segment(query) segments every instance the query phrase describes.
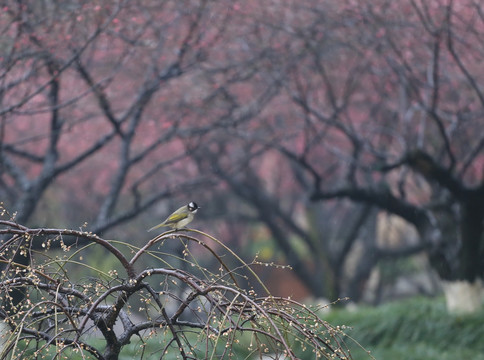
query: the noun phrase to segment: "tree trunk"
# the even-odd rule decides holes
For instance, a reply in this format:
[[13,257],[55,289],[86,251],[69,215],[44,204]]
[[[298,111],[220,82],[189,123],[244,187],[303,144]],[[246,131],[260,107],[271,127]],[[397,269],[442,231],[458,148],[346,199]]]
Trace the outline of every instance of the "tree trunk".
[[[431,255],[434,267],[442,280],[442,286],[446,301],[448,311],[452,313],[471,313],[479,310],[484,302],[484,295],[482,279],[482,267],[483,249],[481,245],[483,241],[483,232],[484,206],[478,194],[471,193],[460,202],[460,218],[448,218],[441,224],[441,231],[443,239]],[[459,231],[455,230],[456,225]]]
[[444,291],[446,302],[448,313],[461,314],[466,314],[475,312],[479,310],[483,303],[483,297],[484,293],[481,279],[477,279],[473,282],[471,282],[466,280],[442,281],[443,293]]
[[483,242],[484,222],[484,204],[482,198],[471,193],[468,199],[461,206],[460,232],[461,244],[459,251],[459,270],[457,274],[457,278],[473,283],[482,275],[481,267],[482,257],[484,254],[481,244]]

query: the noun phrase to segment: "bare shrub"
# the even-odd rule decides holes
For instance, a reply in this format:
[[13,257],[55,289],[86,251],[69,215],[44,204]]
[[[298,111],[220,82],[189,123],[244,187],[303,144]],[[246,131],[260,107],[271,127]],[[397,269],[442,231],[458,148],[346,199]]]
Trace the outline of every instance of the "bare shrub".
[[[127,345],[136,346],[133,351],[138,359],[156,358],[209,359],[240,358],[240,353],[246,358],[297,358],[296,352],[309,353],[312,358],[332,358],[347,359],[352,358],[343,342],[344,333],[320,318],[314,310],[288,298],[256,295],[254,290],[243,289],[238,283],[256,282],[259,287],[265,288],[251,267],[216,239],[196,230],[168,231],[150,240],[141,248],[127,242],[105,239],[86,231],[48,228],[27,228],[13,221],[2,220],[0,230],[2,240],[0,250],[2,268],[0,286],[2,294],[0,316],[9,329],[4,335],[1,358],[24,359],[51,358],[118,359]],[[115,259],[117,270],[103,271],[103,263],[98,266],[88,265],[87,258],[100,251],[105,253],[106,264]],[[184,251],[178,256],[167,253],[167,243],[182,242]],[[211,257],[221,264],[215,272],[204,265]],[[160,265],[148,268],[142,264],[149,261]],[[54,244],[61,245],[56,250]]]

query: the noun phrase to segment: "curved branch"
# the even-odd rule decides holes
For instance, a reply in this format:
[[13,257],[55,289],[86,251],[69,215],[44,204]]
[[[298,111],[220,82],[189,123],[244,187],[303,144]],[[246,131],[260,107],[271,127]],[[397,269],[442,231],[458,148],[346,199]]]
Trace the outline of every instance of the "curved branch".
[[361,188],[342,188],[342,189],[330,191],[326,191],[316,190],[311,196],[311,200],[315,201],[319,200],[339,198],[347,198],[356,201],[369,203],[377,206],[389,212],[397,215],[415,225],[417,229],[422,229],[430,224],[430,220],[426,211],[418,206],[413,205],[402,199],[396,197],[386,188],[379,189],[381,190]]
[[[63,236],[72,236],[76,238],[79,238],[94,242],[104,247],[118,259],[126,271],[130,278],[134,277],[135,271],[125,256],[115,247],[108,241],[90,232],[86,232],[74,230],[49,228],[28,228],[18,225],[16,222],[0,220],[0,224],[11,227],[7,229],[0,229],[0,235],[4,234],[17,235],[42,236],[42,235]],[[33,248],[41,248],[41,243],[37,247],[33,245]],[[65,245],[70,245],[70,242],[64,241]],[[73,245],[76,241],[72,241]]]
[[414,170],[422,175],[429,180],[437,183],[447,189],[457,198],[461,198],[465,190],[463,186],[453,175],[450,169],[445,168],[439,164],[428,154],[420,150],[416,150],[408,153],[404,158],[404,162]]

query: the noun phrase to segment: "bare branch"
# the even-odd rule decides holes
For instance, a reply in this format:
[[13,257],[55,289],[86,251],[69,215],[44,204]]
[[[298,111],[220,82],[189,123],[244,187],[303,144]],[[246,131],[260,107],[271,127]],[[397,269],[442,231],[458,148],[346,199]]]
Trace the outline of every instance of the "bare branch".
[[[0,287],[6,295],[2,301],[12,303],[10,294],[19,288],[42,297],[42,301],[32,302],[28,297],[12,306],[2,307],[0,317],[10,325],[12,334],[3,350],[5,354],[18,353],[20,340],[27,346],[35,346],[34,358],[51,351],[49,347],[56,345],[56,354],[68,355],[70,350],[85,351],[99,359],[117,359],[123,347],[129,343],[134,335],[147,342],[155,336],[158,344],[164,344],[155,354],[163,356],[168,352],[178,354],[183,358],[199,358],[208,353],[222,357],[235,354],[234,344],[244,340],[241,334],[250,333],[256,344],[250,345],[249,353],[263,354],[269,352],[292,359],[299,358],[291,343],[296,340],[311,349],[321,358],[352,359],[343,342],[344,333],[321,319],[309,308],[293,300],[269,296],[256,297],[254,293],[240,288],[228,280],[237,273],[226,265],[213,249],[204,243],[202,247],[223,264],[223,270],[217,270],[217,275],[201,268],[196,259],[187,256],[183,259],[190,263],[203,276],[171,267],[159,267],[129,271],[129,277],[119,277],[113,268],[108,275],[99,270],[99,277],[89,281],[73,282],[69,277],[69,269],[80,264],[72,259],[83,253],[86,248],[65,247],[63,257],[49,257],[49,245],[37,250],[39,260],[22,268],[17,264],[0,274]],[[74,235],[94,242],[94,246],[101,245],[126,269],[125,259],[113,244],[132,247],[133,245],[120,242],[110,242],[94,235],[72,230],[58,229],[30,229],[13,222],[0,220],[0,234],[14,236],[15,241],[6,242],[0,252],[4,255],[20,242],[27,241],[33,245],[38,242],[36,237],[43,237],[44,245]],[[155,245],[163,246],[166,240],[189,240],[195,245],[203,243],[201,239],[183,234],[167,232],[154,239],[134,255],[127,268],[132,266],[141,255],[159,257],[148,249]],[[92,345],[90,334],[94,326],[105,340],[105,345]],[[134,316],[133,303],[145,304],[146,309]],[[24,276],[8,276],[20,272]],[[196,333],[193,340],[189,333]],[[159,284],[153,287],[148,282]],[[115,324],[123,325],[119,330]],[[193,231],[199,235],[204,233]]]

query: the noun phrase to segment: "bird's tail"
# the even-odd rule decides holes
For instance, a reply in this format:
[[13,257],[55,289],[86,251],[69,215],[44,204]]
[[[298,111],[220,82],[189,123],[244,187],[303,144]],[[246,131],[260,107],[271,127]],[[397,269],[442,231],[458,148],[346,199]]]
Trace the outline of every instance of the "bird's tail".
[[146,231],[150,232],[161,227],[168,226],[164,223],[165,222],[161,223],[153,227]]

